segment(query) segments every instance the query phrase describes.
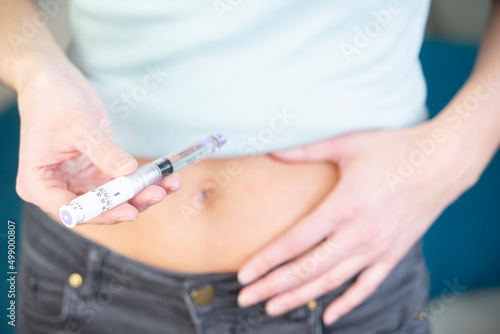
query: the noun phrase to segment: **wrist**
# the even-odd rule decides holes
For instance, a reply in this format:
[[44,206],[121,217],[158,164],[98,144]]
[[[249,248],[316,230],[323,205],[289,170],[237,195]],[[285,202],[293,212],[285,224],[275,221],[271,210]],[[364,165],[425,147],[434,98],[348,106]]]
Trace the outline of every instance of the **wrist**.
[[[423,123],[416,128],[417,132],[416,136],[421,142],[426,141],[435,145],[434,157],[430,157],[432,161],[437,164],[436,168],[442,171],[442,176],[449,183],[449,187],[457,190],[460,194],[464,192],[475,185],[489,162],[490,156],[477,139],[469,132],[464,129],[457,130],[447,122],[445,118],[439,116]],[[444,114],[449,111],[445,109],[440,114]]]
[[12,87],[20,95],[26,86],[34,82],[42,82],[53,75],[54,73],[67,71],[72,66],[70,62],[63,53],[59,54],[56,52],[52,54],[48,54],[44,52],[36,51],[32,51],[24,54],[15,61],[12,71],[13,75],[13,82]]

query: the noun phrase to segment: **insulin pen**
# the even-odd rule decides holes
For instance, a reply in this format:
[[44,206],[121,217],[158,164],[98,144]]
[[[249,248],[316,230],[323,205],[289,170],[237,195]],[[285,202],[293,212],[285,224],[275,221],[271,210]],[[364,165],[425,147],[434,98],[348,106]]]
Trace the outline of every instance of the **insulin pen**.
[[71,228],[75,226],[79,223],[85,222],[103,213],[132,198],[149,186],[160,184],[163,178],[174,172],[178,171],[217,152],[226,141],[226,138],[220,134],[216,134],[207,137],[195,143],[184,149],[162,157],[141,166],[133,173],[127,176],[119,177],[101,186],[86,193],[70,202],[69,205],[62,206],[59,211],[60,217],[62,221],[66,226]]

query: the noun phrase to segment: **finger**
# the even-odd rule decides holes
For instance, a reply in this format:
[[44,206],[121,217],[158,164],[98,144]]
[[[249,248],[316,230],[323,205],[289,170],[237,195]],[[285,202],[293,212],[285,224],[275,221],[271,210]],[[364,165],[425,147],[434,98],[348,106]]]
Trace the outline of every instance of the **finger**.
[[[58,180],[48,180],[35,180],[29,184],[33,186],[30,187],[32,195],[28,194],[24,194],[23,191],[18,190],[18,192],[23,193],[21,198],[38,206],[43,210],[59,217],[59,210],[62,205],[65,205],[77,197],[74,193],[60,187]],[[137,220],[139,212],[135,207],[129,204],[124,203],[84,223],[85,224],[111,225],[121,222]],[[34,193],[41,193],[45,195],[35,197]]]
[[159,186],[150,186],[145,189],[135,197],[128,202],[136,207],[139,212],[142,212],[146,210],[150,207],[158,203],[164,199],[166,195],[174,192],[181,187],[181,182],[179,173],[174,173],[164,178]]
[[238,277],[239,282],[243,285],[248,284],[277,266],[297,256],[317,244],[327,236],[331,234],[336,227],[344,218],[342,196],[342,192],[340,183],[336,190],[325,198],[317,208],[303,219],[292,227],[283,235],[275,241],[252,257],[247,263],[243,265],[239,272]]
[[[63,205],[65,205],[77,197],[76,195],[66,189],[55,186],[46,186],[46,182],[39,181],[37,182],[26,182],[27,180],[21,184],[19,179],[16,186],[16,191],[21,198],[27,202],[33,203],[39,207],[44,211],[59,216],[59,208]],[[28,187],[24,186],[28,183]]]
[[137,220],[139,213],[135,207],[130,204],[126,203],[121,204],[82,224],[79,224],[75,227],[86,225],[113,225],[119,223],[133,221]]
[[132,156],[115,143],[113,139],[102,131],[97,127],[93,128],[89,126],[81,129],[81,132],[75,136],[72,144],[78,149],[88,156],[91,161],[105,174],[110,177],[114,178],[132,173],[137,169],[138,163]]
[[163,179],[160,185],[165,190],[167,194],[170,194],[178,190],[182,187],[182,183],[180,175],[178,172],[176,172],[169,175]]
[[348,250],[344,251],[334,236],[328,238],[319,245],[297,259],[273,271],[265,277],[246,287],[239,294],[238,302],[241,307],[247,307],[261,301],[300,285],[318,276],[349,255]]
[[132,205],[139,211],[137,212],[142,212],[161,201],[165,198],[167,194],[164,188],[159,186],[153,185],[147,187],[141,192],[128,202]]
[[347,154],[349,154],[351,149],[350,141],[348,140],[349,136],[345,134],[345,136],[336,137],[331,139],[291,149],[273,152],[272,155],[280,159],[291,161],[337,161]]
[[346,259],[317,278],[310,281],[294,289],[272,299],[266,305],[266,312],[273,317],[289,311],[307,303],[319,297],[324,294],[337,288],[363,270],[369,261],[366,257],[359,256],[352,258]]
[[341,317],[351,311],[359,305],[373,293],[387,276],[395,265],[387,263],[380,263],[372,266],[367,269],[359,276],[354,284],[341,296],[331,304],[328,306],[323,315],[323,320],[326,325],[331,325]]

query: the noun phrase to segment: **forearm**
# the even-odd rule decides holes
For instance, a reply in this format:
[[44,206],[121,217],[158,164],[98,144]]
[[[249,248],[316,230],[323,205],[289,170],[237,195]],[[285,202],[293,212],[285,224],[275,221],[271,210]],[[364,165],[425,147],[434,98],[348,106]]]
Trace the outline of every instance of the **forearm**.
[[[0,50],[3,50],[0,59],[0,80],[15,91],[19,91],[26,81],[36,76],[48,64],[66,64],[67,58],[52,36],[49,30],[45,24],[41,24],[34,18],[39,11],[35,1],[29,0],[3,0],[0,16]],[[36,29],[30,30],[26,28],[27,22],[31,23]]]
[[484,35],[480,50],[473,72],[465,84],[443,111],[431,122],[433,128],[443,129],[448,139],[445,145],[460,146],[462,152],[460,156],[464,160],[457,163],[466,163],[473,162],[470,167],[473,179],[477,179],[499,147],[500,143],[500,1],[495,1],[492,7],[490,18]]

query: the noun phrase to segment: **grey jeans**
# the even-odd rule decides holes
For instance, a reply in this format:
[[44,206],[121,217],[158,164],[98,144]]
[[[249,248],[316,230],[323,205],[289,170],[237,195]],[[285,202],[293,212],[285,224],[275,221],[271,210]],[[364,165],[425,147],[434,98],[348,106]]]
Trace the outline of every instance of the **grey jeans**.
[[424,334],[429,332],[427,321],[418,316],[425,306],[428,287],[428,276],[420,244],[413,248],[371,297],[332,326],[325,326],[320,319],[326,306],[334,300],[353,283],[355,277],[339,288],[324,295],[311,303],[279,317],[270,317],[265,314],[262,303],[246,309],[239,308],[236,301],[240,286],[234,273],[220,274],[190,274],[175,272],[153,267],[127,258],[82,237],[55,222],[35,206],[28,204],[24,208],[21,268],[19,284],[20,298],[20,308],[17,334],[52,333],[88,333],[111,334],[132,333],[151,334],[160,333],[191,334],[256,334],[269,333],[273,334],[366,333],[407,333]]

